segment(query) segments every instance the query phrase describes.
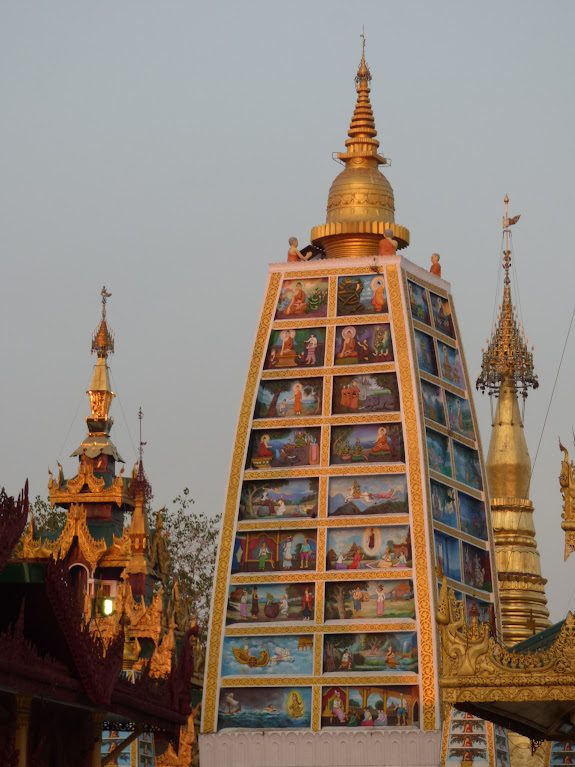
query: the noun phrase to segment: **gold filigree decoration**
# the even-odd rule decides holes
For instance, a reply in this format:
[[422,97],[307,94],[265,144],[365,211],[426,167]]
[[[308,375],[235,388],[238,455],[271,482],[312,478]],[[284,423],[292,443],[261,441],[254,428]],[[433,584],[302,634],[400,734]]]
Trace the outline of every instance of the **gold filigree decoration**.
[[[400,676],[358,676],[352,675],[348,676],[331,674],[318,677],[314,676],[286,677],[273,677],[273,685],[286,686],[321,684],[327,686],[339,685],[366,686],[409,685],[413,685],[418,677],[413,671],[411,676],[406,675]],[[271,680],[270,676],[263,677],[225,677],[221,683],[223,687],[243,687],[260,686],[264,680],[269,684]]]
[[[345,517],[332,517],[313,519],[292,518],[279,521],[278,519],[243,522],[238,522],[238,531],[261,530],[292,530],[295,524],[299,528],[323,528],[342,527],[373,526],[406,525],[410,523],[408,514],[390,516],[386,515],[375,515],[368,518],[364,516],[360,517],[355,516]],[[453,533],[451,527],[449,532]],[[480,545],[484,545],[483,540]]]
[[321,695],[322,691],[320,686],[314,686],[312,689],[312,730],[316,732],[320,730],[321,724],[321,702],[322,698]]
[[425,529],[425,513],[423,491],[424,478],[421,474],[421,453],[419,443],[419,432],[406,327],[397,268],[389,265],[387,272],[388,299],[393,319],[395,339],[401,389],[401,398],[405,422],[405,438],[409,467],[409,484],[412,521],[412,538],[418,597],[418,612],[420,623],[420,636],[421,658],[420,667],[423,704],[423,729],[435,729],[435,663],[433,647],[433,633],[428,574],[429,562]]
[[[312,426],[317,426],[325,424],[336,425],[350,425],[364,423],[393,422],[401,423],[401,417],[399,412],[389,413],[374,413],[355,415],[329,416],[329,401],[331,398],[331,392],[328,386],[328,390],[324,392],[324,413],[326,413],[323,417],[293,417],[277,419],[264,419],[254,420],[252,428],[257,429],[298,428],[308,428]],[[325,409],[327,404],[328,409],[327,414]],[[470,441],[466,439],[466,444]],[[475,443],[470,443],[473,447]]]
[[[305,570],[291,573],[278,573],[275,571],[261,574],[255,572],[243,575],[233,575],[231,581],[232,585],[247,583],[268,582],[272,583],[281,582],[290,582],[294,581],[294,575],[297,581],[304,582],[318,580],[352,580],[356,579],[363,580],[368,579],[393,580],[400,579],[399,572],[391,573],[385,569],[378,572],[360,571],[361,576],[350,571],[344,571],[330,570],[325,573],[316,571],[309,572]],[[411,569],[403,569],[401,572],[401,578],[412,578],[412,573]],[[246,581],[247,577],[251,580]]]
[[337,313],[337,284],[338,280],[337,276],[330,276],[329,281],[329,291],[328,314],[329,317],[335,317]]
[[327,328],[325,344],[325,366],[331,368],[334,366],[334,357],[335,333],[335,329],[333,326]]
[[[354,465],[352,474],[405,474],[406,469],[404,464],[395,464],[380,464]],[[331,476],[347,476],[350,472],[350,466],[336,465],[328,468],[314,467],[298,467],[298,477]],[[244,480],[267,479],[273,479],[293,476],[293,470],[288,469],[278,470],[273,471],[251,470],[246,470]]]
[[[459,349],[459,346],[456,340],[428,325],[419,321],[412,317],[413,328],[426,333],[437,340],[443,342],[447,346],[449,346],[455,349]],[[450,299],[450,308],[452,303]]]
[[348,633],[376,631],[380,632],[403,631],[413,631],[415,627],[415,621],[388,623],[385,619],[378,623],[349,622],[340,624],[335,622],[312,624],[302,623],[296,626],[272,625],[267,627],[262,625],[230,626],[226,628],[226,636],[292,634],[313,633]]
[[[357,316],[356,315],[348,316],[344,315],[337,317],[318,318],[322,326],[335,327],[344,327],[348,325],[389,323],[389,314],[382,313],[370,315],[368,314]],[[276,320],[273,325],[274,330],[286,329],[309,328],[311,320],[309,318],[300,320],[295,319],[285,320]]]
[[569,455],[567,449],[559,442],[560,449],[564,454],[559,478],[560,490],[563,497],[563,507],[561,527],[565,533],[565,550],[564,559],[567,560],[572,552],[575,551],[575,468],[573,461],[569,462]]
[[214,596],[210,633],[206,656],[206,678],[203,720],[203,729],[207,734],[214,731],[217,706],[218,679],[220,663],[220,644],[227,606],[227,586],[237,510],[237,502],[243,470],[245,448],[249,433],[254,395],[259,382],[259,374],[267,349],[269,327],[276,308],[282,273],[271,273],[267,293],[264,303],[249,370],[241,408],[230,475],[220,541],[218,561],[216,566]]

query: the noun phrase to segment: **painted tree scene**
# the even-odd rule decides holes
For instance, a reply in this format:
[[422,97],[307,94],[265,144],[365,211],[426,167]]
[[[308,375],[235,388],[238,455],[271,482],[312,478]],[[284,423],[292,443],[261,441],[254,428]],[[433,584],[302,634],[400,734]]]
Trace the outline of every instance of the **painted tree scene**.
[[382,514],[404,514],[408,512],[407,495],[407,486],[405,474],[388,474],[384,475],[363,475],[329,478],[328,516],[370,516]]
[[478,451],[461,444],[455,440],[452,440],[455,471],[455,478],[459,481],[472,487],[478,490],[482,490],[483,486]]
[[345,464],[350,465],[368,463],[384,463],[405,462],[402,426],[398,423],[378,424],[363,424],[344,426],[333,426],[331,432],[330,464],[335,465]]
[[419,688],[413,684],[404,686],[367,686],[357,687],[339,686],[323,687],[322,692],[322,704],[321,727],[390,727],[419,726]]
[[428,428],[426,431],[428,462],[429,468],[448,477],[453,477],[449,447],[449,440],[446,436]]
[[313,328],[276,330],[272,330],[264,364],[264,369],[275,369],[305,367],[323,367],[325,356],[325,328]]
[[275,571],[316,570],[317,530],[292,531],[266,530],[264,531],[250,531],[237,534],[232,562],[232,572],[271,572]]
[[449,300],[430,292],[432,311],[435,328],[439,331],[455,340],[455,334],[450,307]]
[[456,433],[461,435],[471,440],[475,440],[475,434],[471,409],[469,400],[463,398],[446,391],[445,394],[449,428]]
[[408,280],[408,291],[411,315],[415,319],[427,325],[431,325],[429,306],[426,290],[415,282]]
[[309,728],[311,723],[311,687],[223,687],[220,693],[218,717],[218,731],[230,727],[234,728],[265,729]]
[[284,676],[288,674],[304,674],[309,675],[313,673],[313,649],[314,639],[313,635],[299,635],[291,634],[285,635],[261,636],[263,635],[225,637],[222,652],[222,676],[264,676],[269,675]]
[[262,380],[259,386],[254,413],[254,418],[275,418],[315,416],[321,415],[323,390],[323,377],[288,379],[268,379]]
[[409,526],[391,526],[331,529],[327,530],[327,558],[326,566],[328,570],[354,570],[363,569],[384,570],[410,568],[412,563],[410,533]]
[[481,590],[488,591],[492,591],[492,579],[489,552],[470,545],[471,544],[463,543],[463,582],[470,586]]
[[306,429],[302,428],[287,429],[268,429],[252,430],[250,437],[246,462],[246,468],[251,469],[286,468],[296,466],[318,466],[320,459],[320,444],[321,430],[318,426]]
[[393,412],[399,412],[400,408],[399,389],[395,372],[353,376],[334,376],[333,381],[332,414],[343,414]]
[[436,555],[436,565],[439,566],[448,578],[461,582],[461,565],[460,544],[459,540],[451,536],[445,534],[437,530],[434,530],[434,535]]
[[402,618],[407,619],[415,619],[415,607],[413,583],[411,580],[361,580],[357,581],[341,581],[327,582],[325,588],[325,620],[351,620],[355,621],[365,619],[373,620],[394,619]]
[[440,387],[421,379],[421,385],[424,413],[426,417],[446,427],[446,421],[444,407],[444,390]]
[[337,316],[344,316],[364,314],[386,313],[388,308],[383,275],[371,275],[345,276],[338,278],[337,308]]
[[327,313],[328,278],[312,279],[284,280],[278,302],[275,318],[278,320],[292,318],[319,317],[325,317]]
[[418,669],[417,632],[386,632],[384,633],[349,633],[326,634],[324,638],[323,661],[323,673],[346,672],[373,672],[416,673]]
[[440,341],[437,342],[440,371],[441,378],[452,383],[462,389],[466,389],[466,387],[461,359],[459,352],[455,349]]
[[335,352],[335,365],[342,365],[371,364],[393,361],[394,357],[390,326],[387,322],[380,324],[358,325],[350,325],[336,329]]
[[257,585],[249,584],[230,587],[229,592],[226,617],[226,625],[255,623],[300,622],[313,620],[315,612],[315,583],[298,583],[274,584],[258,583]]
[[428,373],[432,375],[438,376],[438,369],[436,353],[432,337],[416,329],[414,332],[417,357],[418,363],[420,370]]
[[318,510],[318,500],[319,482],[318,478],[279,478],[275,479],[246,481],[242,485],[239,510],[239,520],[278,518],[313,518],[317,516]]

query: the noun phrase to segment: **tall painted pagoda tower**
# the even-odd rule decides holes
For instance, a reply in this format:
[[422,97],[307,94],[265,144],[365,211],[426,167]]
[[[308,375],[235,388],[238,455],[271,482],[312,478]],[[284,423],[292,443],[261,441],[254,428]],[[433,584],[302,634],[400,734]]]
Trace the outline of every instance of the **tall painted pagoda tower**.
[[[441,278],[437,255],[430,272],[399,254],[409,245],[409,231],[395,222],[394,191],[379,167],[389,163],[380,152],[369,95],[371,75],[363,54],[355,80],[357,100],[341,162],[345,165],[329,191],[326,222],[311,231],[311,245],[300,252],[293,237],[287,262],[271,264],[235,440],[215,578],[200,745],[201,765],[438,765],[445,760],[438,678],[438,646],[434,614],[443,577],[463,604],[462,622],[484,618],[499,632],[498,599],[486,478],[467,370],[450,285]],[[462,721],[460,729],[483,727],[485,743],[494,741],[493,726]],[[481,765],[495,763],[485,752]]]

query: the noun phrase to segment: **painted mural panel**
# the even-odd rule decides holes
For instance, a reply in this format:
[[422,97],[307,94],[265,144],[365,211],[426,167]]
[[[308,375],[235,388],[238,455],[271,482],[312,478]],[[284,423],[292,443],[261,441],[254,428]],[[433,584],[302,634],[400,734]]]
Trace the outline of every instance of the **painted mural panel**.
[[388,474],[386,475],[359,475],[355,477],[332,477],[329,482],[328,516],[355,516],[385,514],[399,514],[408,512],[406,478],[404,474]]
[[312,675],[313,671],[313,650],[314,636],[309,635],[276,635],[272,636],[248,635],[225,637],[222,655],[222,676],[264,676],[300,674]]
[[550,761],[550,765],[571,765],[575,764],[575,743],[571,742],[567,742],[553,741],[552,743]]
[[455,340],[455,332],[452,319],[449,300],[430,292],[431,305],[435,328],[439,331]]
[[430,481],[432,515],[435,520],[455,529],[457,529],[457,516],[455,502],[455,490],[432,479]]
[[463,398],[446,391],[445,395],[449,426],[454,432],[463,436],[471,440],[475,440],[475,434],[470,404],[469,400]]
[[411,567],[412,563],[410,531],[407,526],[391,526],[327,529],[327,554],[326,569],[331,570],[356,570],[360,569],[373,570],[401,569]]
[[395,373],[381,373],[375,374],[352,376],[333,376],[333,387],[332,414],[342,414],[393,412],[400,411],[399,389]]
[[469,586],[485,591],[492,591],[492,579],[489,552],[463,542],[463,582]]
[[421,385],[424,413],[426,417],[446,427],[446,422],[444,406],[444,390],[440,387],[421,379]]
[[232,586],[229,589],[226,618],[226,625],[253,623],[303,622],[313,620],[315,607],[315,583],[308,583],[269,584],[263,583]]
[[308,317],[325,317],[327,313],[328,278],[311,279],[304,279],[284,280],[281,291],[276,312],[276,320],[293,318],[300,319]]
[[388,308],[383,275],[371,275],[338,277],[337,310],[338,316],[345,316],[361,314],[386,313]]
[[418,363],[420,370],[436,376],[439,376],[436,354],[433,339],[432,337],[416,329],[414,332],[417,357]]
[[436,554],[436,564],[441,567],[447,577],[462,582],[461,571],[461,566],[460,543],[457,539],[434,529],[435,548]]
[[322,728],[329,727],[417,727],[419,723],[419,691],[416,685],[394,686],[327,686],[322,689],[322,705],[321,724]]
[[497,767],[509,767],[510,763],[509,754],[508,735],[506,730],[498,725],[494,725],[494,729],[496,753],[496,761]]
[[300,367],[320,367],[324,365],[325,355],[325,328],[313,328],[277,330],[272,331],[264,364],[264,369],[276,369]]
[[261,572],[307,570],[316,570],[317,530],[291,531],[269,531],[251,531],[237,534],[234,549],[234,556],[232,562],[232,573],[243,572]]
[[254,430],[251,432],[246,463],[246,468],[253,469],[286,468],[296,466],[310,466],[319,465],[320,459],[320,443],[321,431],[320,427],[303,428]]
[[326,634],[324,638],[323,659],[323,673],[345,672],[376,673],[394,672],[394,674],[401,673],[418,672],[417,634],[413,632],[392,632],[358,633],[348,633]]
[[455,478],[459,481],[481,491],[483,486],[478,452],[453,440],[452,442],[455,473]]
[[408,291],[411,315],[415,319],[430,326],[431,324],[429,304],[425,288],[424,288],[413,282],[408,280]]
[[460,520],[461,530],[466,533],[482,540],[487,540],[487,527],[484,503],[460,491],[458,493]]
[[440,341],[437,342],[438,352],[438,356],[441,378],[455,385],[462,389],[466,389],[466,387],[461,359],[459,352],[455,349]]
[[393,361],[394,355],[389,323],[367,325],[352,325],[336,328],[335,349],[335,365],[372,364]]
[[323,377],[314,377],[312,378],[284,379],[263,379],[259,385],[254,413],[254,418],[275,418],[316,416],[321,414],[323,391]]
[[488,743],[485,722],[469,714],[453,709],[450,725],[446,764],[478,764],[487,766],[489,764],[487,747]]
[[318,510],[318,502],[319,482],[318,478],[279,478],[275,479],[246,481],[242,485],[239,510],[239,520],[283,518],[313,518],[317,516]]
[[383,581],[369,580],[327,582],[325,588],[325,620],[334,620],[338,621],[367,619],[371,620],[396,619],[415,619],[415,609],[413,581],[407,580],[387,580]]
[[311,723],[311,687],[291,687],[224,687],[220,693],[218,719],[218,730],[229,728],[268,729],[309,728]]
[[401,462],[405,461],[403,437],[401,424],[391,424],[362,424],[346,426],[334,426],[331,430],[331,440],[330,461],[332,465],[344,464],[352,466],[355,464]]
[[426,431],[428,462],[429,468],[448,477],[453,477],[449,447],[449,439],[444,435],[427,428]]

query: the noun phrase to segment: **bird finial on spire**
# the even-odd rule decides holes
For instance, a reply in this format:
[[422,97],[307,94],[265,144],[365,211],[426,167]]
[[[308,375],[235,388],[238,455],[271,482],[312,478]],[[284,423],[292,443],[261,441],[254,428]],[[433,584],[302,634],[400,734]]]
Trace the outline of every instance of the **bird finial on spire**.
[[104,285],[100,293],[102,300],[102,316],[98,327],[93,335],[91,350],[92,353],[97,353],[98,357],[106,358],[108,354],[114,352],[114,342],[113,333],[107,322],[106,315],[106,306],[107,300],[112,294],[106,291],[106,287]]
[[365,32],[363,27],[363,31],[360,36],[362,39],[362,56],[361,60],[356,76],[355,80],[356,84],[356,88],[359,90],[361,80],[363,79],[367,82],[371,81],[371,74],[368,66],[365,60]]

